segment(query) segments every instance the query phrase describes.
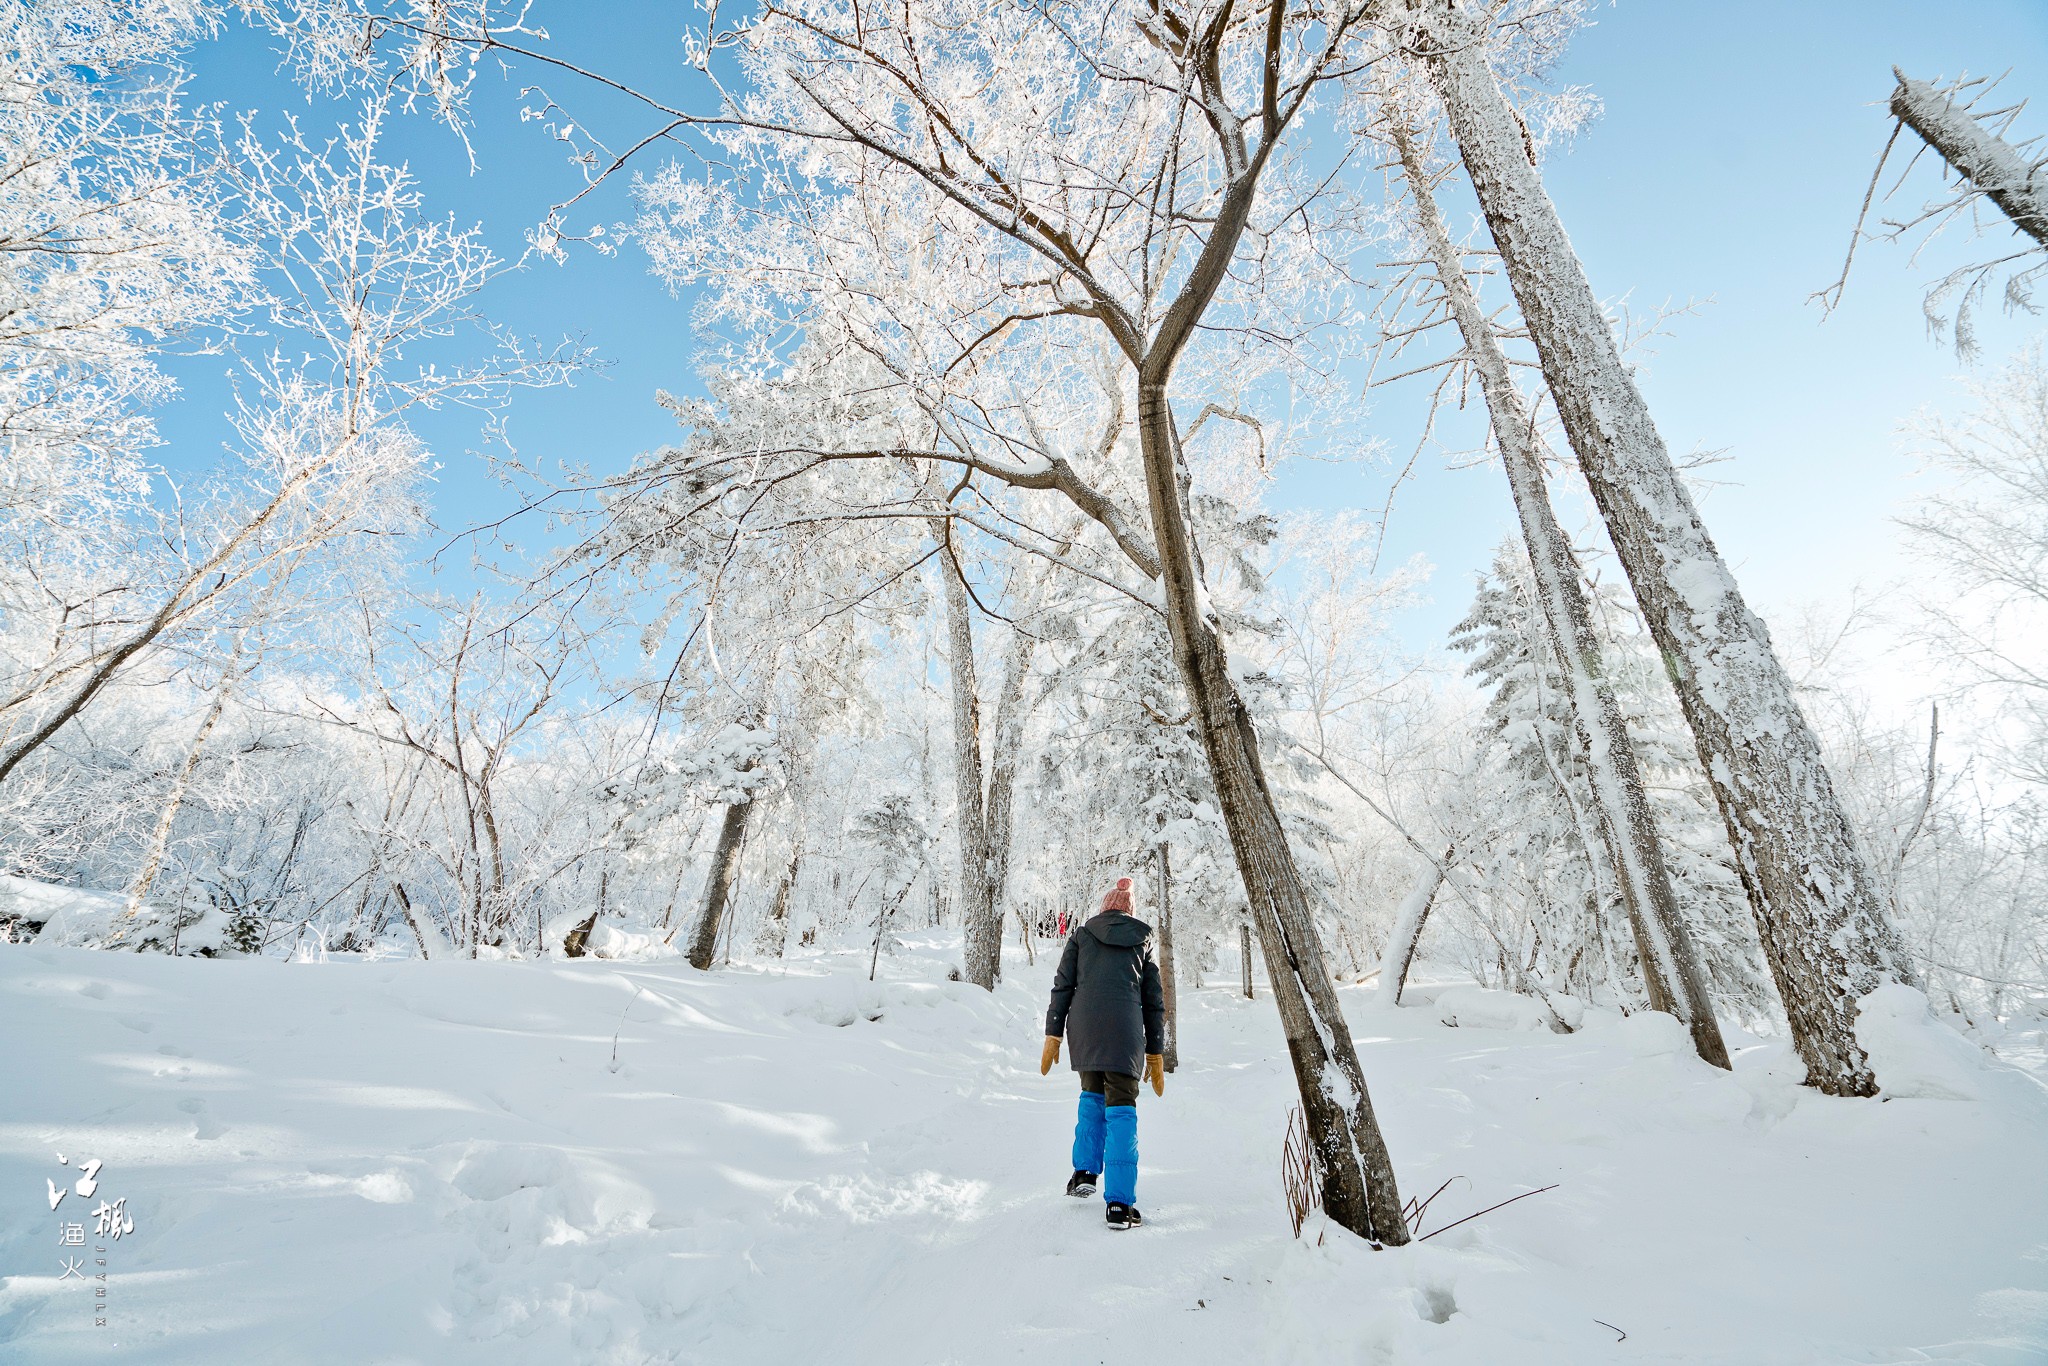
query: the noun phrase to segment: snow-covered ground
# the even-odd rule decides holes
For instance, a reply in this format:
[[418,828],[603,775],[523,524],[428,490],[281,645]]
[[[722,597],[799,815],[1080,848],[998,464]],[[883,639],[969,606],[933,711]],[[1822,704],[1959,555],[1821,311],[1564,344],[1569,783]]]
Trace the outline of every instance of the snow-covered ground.
[[[1576,1035],[1495,1026],[1518,1019],[1462,992],[1457,1010],[1374,1011],[1360,991],[1345,999],[1406,1192],[1426,1195],[1449,1178],[1424,1231],[1535,1186],[1553,1189],[1403,1250],[1376,1253],[1336,1229],[1290,1238],[1276,1175],[1290,1084],[1273,1004],[1217,986],[1183,993],[1184,1062],[1163,1099],[1141,1098],[1143,1231],[1108,1234],[1097,1203],[1062,1199],[1074,1080],[1034,1070],[1048,967],[1019,964],[994,996],[944,980],[945,944],[919,941],[869,985],[864,954],[795,958],[786,968],[695,973],[683,964],[207,961],[17,945],[0,949],[0,1020],[4,1022],[0,1359],[12,1363],[999,1363],[1598,1363],[2038,1363],[2048,1359],[2048,1088],[1903,1011],[1881,1025],[1897,1100],[1834,1101],[1792,1086],[1780,1048],[1746,1039],[1732,1079],[1689,1059],[1674,1021],[1589,1014]],[[61,1276],[61,1226],[123,1197],[135,1231],[108,1247],[107,1327],[94,1328],[94,1281]],[[47,1210],[46,1183],[75,1181],[86,1159],[101,1159],[95,1194]]]

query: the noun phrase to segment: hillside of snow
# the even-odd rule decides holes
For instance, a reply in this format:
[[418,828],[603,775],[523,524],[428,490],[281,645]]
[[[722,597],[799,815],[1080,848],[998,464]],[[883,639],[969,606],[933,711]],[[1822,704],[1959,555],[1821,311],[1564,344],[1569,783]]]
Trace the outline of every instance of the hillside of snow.
[[[1279,1196],[1278,1156],[1292,1089],[1274,1007],[1216,984],[1182,993],[1183,1064],[1162,1100],[1140,1099],[1142,1231],[1107,1233],[1099,1202],[1062,1199],[1075,1081],[1035,1072],[1049,963],[1015,963],[995,995],[944,979],[953,946],[929,939],[867,976],[867,956],[848,951],[700,974],[679,963],[270,962],[0,946],[0,1012],[7,1054],[0,1176],[9,1203],[0,1244],[0,1359],[12,1363],[902,1363],[1433,1363],[1965,1363],[2006,1366],[2048,1361],[2048,1088],[1927,1020],[1910,992],[1866,1013],[1890,1100],[1838,1101],[1796,1088],[1782,1047],[1743,1036],[1733,1077],[1698,1064],[1669,1018],[1589,1012],[1579,1033],[1553,1036],[1466,989],[1389,1014],[1347,989],[1345,1003],[1407,1195],[1438,1196],[1424,1233],[1537,1186],[1551,1189],[1401,1250],[1376,1252],[1316,1217],[1295,1241]],[[123,1199],[134,1230],[107,1247],[103,1329],[92,1279],[63,1275],[62,1229],[110,1196]],[[95,1195],[47,1199],[98,1159]]]

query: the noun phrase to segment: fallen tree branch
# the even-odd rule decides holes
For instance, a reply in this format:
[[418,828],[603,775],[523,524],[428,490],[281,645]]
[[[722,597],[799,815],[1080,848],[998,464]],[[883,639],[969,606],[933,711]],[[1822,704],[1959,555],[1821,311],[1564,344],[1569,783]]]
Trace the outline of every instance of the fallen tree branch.
[[1495,1205],[1474,1213],[1430,1233],[1421,1235],[1416,1241],[1421,1241],[1497,1210],[1522,1199],[1557,1188],[1559,1182],[1551,1185],[1525,1192]]

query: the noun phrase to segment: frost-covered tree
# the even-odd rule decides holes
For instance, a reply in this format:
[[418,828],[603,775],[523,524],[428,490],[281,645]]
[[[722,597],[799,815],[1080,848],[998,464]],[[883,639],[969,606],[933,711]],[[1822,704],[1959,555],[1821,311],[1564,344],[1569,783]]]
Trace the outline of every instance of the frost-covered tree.
[[0,180],[0,437],[8,451],[0,467],[0,514],[84,537],[137,496],[149,477],[143,461],[154,438],[153,410],[174,391],[160,361],[165,346],[205,343],[256,303],[254,259],[231,221],[230,187],[220,171],[218,128],[186,105],[181,52],[211,26],[209,7],[186,0],[55,6],[7,0],[0,13]]
[[1542,634],[1557,656],[1566,718],[1588,760],[1588,804],[1577,814],[1589,824],[1615,877],[1632,926],[1645,982],[1657,1008],[1669,1011],[1686,1023],[1701,1058],[1721,1067],[1729,1063],[1689,931],[1677,904],[1641,773],[1590,619],[1576,559],[1550,502],[1542,448],[1535,429],[1533,408],[1515,383],[1496,323],[1487,316],[1470,278],[1463,253],[1452,241],[1436,201],[1436,182],[1444,172],[1430,164],[1425,141],[1416,135],[1406,103],[1388,82],[1383,88],[1379,129],[1396,153],[1418,237],[1438,292],[1428,309],[1453,321],[1463,345],[1459,361],[1476,374],[1491,419],[1490,430],[1521,523]]
[[1992,730],[1997,751],[2009,773],[2039,790],[2048,786],[2048,361],[2038,343],[2022,352],[1995,376],[1969,387],[1975,409],[1960,421],[1922,420],[1911,435],[1923,464],[1941,483],[1904,521],[1913,548],[1937,573],[1942,592],[1928,595],[1923,604],[1924,634],[1934,654],[1962,674],[1957,681],[1985,696],[1999,719]]
[[[692,934],[692,963],[709,968],[768,770],[803,764],[831,727],[865,708],[866,669],[880,630],[899,622],[916,604],[905,571],[932,553],[904,522],[856,521],[818,514],[817,504],[852,491],[775,484],[738,491],[707,472],[758,449],[765,431],[782,436],[888,423],[887,407],[820,383],[818,373],[800,366],[769,381],[730,371],[714,375],[707,399],[673,405],[690,434],[683,445],[651,453],[611,489],[599,528],[560,571],[572,583],[624,566],[645,592],[661,594],[660,612],[643,639],[651,654],[678,628],[683,632],[664,682],[652,690],[659,712],[673,711],[688,733],[713,737],[711,758],[700,755],[683,767],[717,769],[725,812]],[[746,736],[755,762],[718,757],[733,748],[718,738]],[[824,346],[806,353],[828,375],[833,367]]]
[[[981,288],[978,306],[919,336],[952,338],[911,376],[993,372],[1013,330],[1106,343],[1115,362],[1109,393],[1129,400],[1148,525],[1138,528],[1113,498],[1027,425],[991,424],[966,410],[956,420],[968,439],[955,441],[942,423],[915,445],[869,452],[869,458],[937,460],[1012,489],[1054,492],[1096,522],[1145,578],[1159,580],[1170,638],[1275,987],[1333,1219],[1358,1232],[1397,1243],[1407,1239],[1392,1171],[1327,971],[1309,895],[1263,771],[1259,739],[1228,662],[1187,508],[1181,447],[1188,428],[1173,412],[1174,373],[1205,326],[1222,328],[1307,255],[1328,259],[1319,231],[1332,224],[1319,178],[1282,155],[1284,135],[1314,95],[1343,71],[1369,8],[1274,5],[1264,25],[1233,24],[1230,13],[1105,5],[1090,13],[958,12],[938,1],[879,17],[802,4],[771,6],[744,38],[755,82],[729,116],[746,126],[727,145],[754,154],[765,187],[805,186],[854,232],[899,238],[870,262],[935,262]],[[662,207],[680,242],[708,245],[755,211],[713,185],[695,192],[675,177]],[[764,278],[732,297],[761,299],[771,282]],[[1017,422],[1035,406],[1004,404]],[[894,316],[875,336],[906,330]],[[1099,80],[1105,67],[1131,79]],[[799,290],[821,277],[797,273]]]
[[[1810,1084],[1832,1094],[1871,1095],[1877,1084],[1855,1036],[1856,1001],[1877,986],[1914,976],[1871,872],[1831,783],[1818,740],[1800,709],[1761,619],[1748,607],[1675,466],[1534,165],[1529,136],[1490,64],[1500,45],[1545,40],[1544,22],[1494,28],[1495,14],[1451,0],[1435,0],[1410,12],[1401,35],[1441,103],[1564,429],[1649,628],[1669,663],[1678,696],[1715,793]],[[1547,17],[1569,23],[1569,7]]]
[[[1468,672],[1487,691],[1480,758],[1469,780],[1469,827],[1453,840],[1472,895],[1461,899],[1451,915],[1472,919],[1484,941],[1478,952],[1504,986],[1543,998],[1549,990],[1664,1008],[1649,986],[1641,942],[1631,931],[1613,851],[1597,827],[1594,765],[1536,599],[1538,593],[1522,547],[1510,544],[1499,549],[1467,615],[1453,630],[1453,645],[1474,656]],[[1667,685],[1653,670],[1655,653],[1643,651],[1630,610],[1610,593],[1598,595],[1600,646],[1634,754],[1650,781],[1649,814],[1670,857],[1674,904],[1686,922],[1687,938],[1703,946],[1703,970],[1718,996],[1750,1019],[1762,1015],[1761,985],[1751,964],[1741,890]]]
[[[1959,358],[1973,359],[1980,350],[1975,322],[1977,309],[2001,277],[2000,300],[2008,312],[2031,311],[2033,290],[2048,264],[2048,158],[2039,154],[2037,137],[2014,141],[2009,135],[2025,101],[1979,108],[2004,78],[1928,82],[1910,77],[1894,66],[1895,85],[1887,105],[1896,122],[1873,171],[1840,277],[1813,297],[1829,313],[1842,302],[1857,249],[1868,236],[1899,242],[1918,236],[1924,243],[1955,224],[1966,224],[1974,236],[1990,235],[1996,254],[1952,268],[1929,285],[1922,304],[1931,332],[1950,336]],[[1865,227],[1873,202],[1890,199],[1911,177],[1902,173],[1882,197],[1877,194],[1894,150],[1908,129],[1922,145],[1908,161],[1908,172],[1923,150],[1936,152],[1943,174],[1943,189],[1909,215],[1887,220],[1872,234]],[[1997,210],[2012,237],[1991,226],[1999,221],[1977,211],[1987,201]]]
[[88,543],[37,518],[9,518],[22,550],[4,584],[19,646],[0,695],[0,783],[126,671],[209,650],[209,640],[233,615],[277,617],[296,594],[302,618],[321,600],[303,595],[351,558],[417,523],[413,488],[428,454],[409,424],[429,406],[466,405],[490,414],[519,388],[558,382],[581,361],[574,351],[538,356],[486,329],[482,356],[453,365],[409,360],[407,348],[477,327],[474,298],[502,268],[479,232],[430,217],[414,179],[376,154],[385,114],[381,98],[371,98],[359,122],[324,142],[297,128],[275,145],[246,132],[236,147],[231,177],[243,226],[263,250],[262,297],[275,350],[248,358],[231,423],[234,465],[189,495],[115,509],[103,535],[128,537],[130,549],[111,566],[97,563]]

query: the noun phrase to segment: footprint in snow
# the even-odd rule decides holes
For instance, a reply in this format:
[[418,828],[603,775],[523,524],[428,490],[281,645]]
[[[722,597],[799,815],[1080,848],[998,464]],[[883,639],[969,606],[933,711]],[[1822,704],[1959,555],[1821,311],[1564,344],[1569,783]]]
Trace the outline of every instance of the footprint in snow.
[[217,1138],[227,1130],[211,1116],[204,1099],[193,1097],[178,1101],[177,1108],[192,1117],[194,1124],[194,1138],[201,1140],[209,1140]]

